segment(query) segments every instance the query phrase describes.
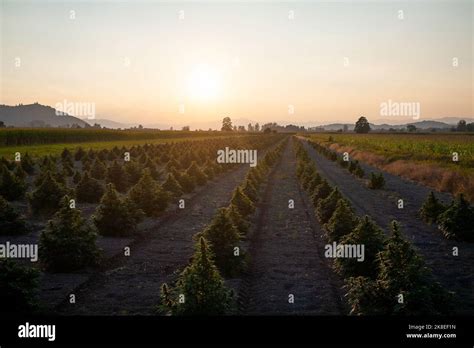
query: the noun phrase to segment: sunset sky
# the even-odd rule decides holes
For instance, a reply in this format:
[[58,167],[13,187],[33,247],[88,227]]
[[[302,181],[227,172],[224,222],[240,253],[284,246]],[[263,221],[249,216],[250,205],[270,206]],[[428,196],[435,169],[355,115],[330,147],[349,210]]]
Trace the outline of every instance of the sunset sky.
[[[371,1],[231,2],[185,2],[45,1],[40,4],[30,1],[1,1],[1,85],[0,104],[37,103],[53,106],[62,101],[95,103],[97,117],[123,122],[140,122],[146,124],[189,124],[221,119],[225,116],[249,119],[260,122],[277,121],[313,123],[352,122],[361,114],[373,119],[391,119],[380,115],[380,103],[387,101],[421,103],[421,120],[449,116],[473,117],[473,1]],[[453,58],[457,58],[459,65],[453,67]],[[391,116],[395,123],[399,116]]]

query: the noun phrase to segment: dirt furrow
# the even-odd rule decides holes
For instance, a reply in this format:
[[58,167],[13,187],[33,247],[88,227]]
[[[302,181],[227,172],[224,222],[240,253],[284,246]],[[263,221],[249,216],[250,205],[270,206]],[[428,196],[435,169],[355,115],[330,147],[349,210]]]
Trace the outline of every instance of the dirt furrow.
[[[316,223],[312,209],[308,209],[307,201],[299,187],[296,176],[296,158],[292,149],[292,142],[289,142],[276,169],[270,177],[260,206],[259,221],[250,241],[250,265],[240,293],[241,313],[251,315],[330,315],[343,314],[339,289],[339,280],[330,268],[328,260],[324,258],[324,246],[319,225]],[[289,200],[294,200],[294,209],[289,209]]]
[[[371,190],[367,188],[364,181],[356,178],[338,164],[327,159],[310,146],[307,142],[302,141],[310,156],[315,162],[318,170],[331,184],[336,185],[351,202],[359,215],[366,214],[372,217],[385,230],[392,220],[400,221],[405,236],[418,248],[436,277],[445,288],[455,293],[456,312],[460,314],[474,314],[474,285],[472,281],[474,270],[474,245],[469,243],[446,240],[436,228],[425,223],[418,218],[417,213],[423,201],[429,193],[429,189],[423,186],[390,174],[384,173],[387,183],[387,189],[381,190]],[[364,164],[364,170],[378,172],[381,171]],[[398,199],[403,199],[405,208],[399,209],[397,205]],[[452,251],[454,246],[459,247],[459,256],[453,256]],[[442,195],[443,200],[447,200],[450,196]]]

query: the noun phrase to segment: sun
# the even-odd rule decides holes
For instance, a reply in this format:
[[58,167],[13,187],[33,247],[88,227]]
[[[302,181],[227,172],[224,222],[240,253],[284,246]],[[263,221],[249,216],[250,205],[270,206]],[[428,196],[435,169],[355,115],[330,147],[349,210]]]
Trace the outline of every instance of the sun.
[[189,94],[191,98],[201,101],[208,101],[216,99],[219,95],[220,90],[221,86],[221,81],[220,76],[217,70],[211,66],[205,65],[199,65],[194,68],[190,75],[188,83]]

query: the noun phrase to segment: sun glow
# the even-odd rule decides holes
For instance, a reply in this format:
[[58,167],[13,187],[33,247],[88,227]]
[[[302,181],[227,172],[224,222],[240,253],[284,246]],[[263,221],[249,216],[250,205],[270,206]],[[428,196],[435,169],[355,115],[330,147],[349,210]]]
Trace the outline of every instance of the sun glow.
[[190,97],[196,100],[204,101],[208,101],[216,99],[219,95],[221,84],[220,76],[216,69],[206,65],[200,65],[195,68],[192,72],[189,79],[188,84],[189,93]]

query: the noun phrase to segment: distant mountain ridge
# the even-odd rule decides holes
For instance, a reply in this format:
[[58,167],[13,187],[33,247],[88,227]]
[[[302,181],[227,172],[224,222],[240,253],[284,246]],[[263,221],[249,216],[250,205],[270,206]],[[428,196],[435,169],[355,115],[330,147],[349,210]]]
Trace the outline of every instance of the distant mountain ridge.
[[[388,124],[376,124],[370,123],[371,129],[376,130],[387,130],[392,129],[399,130],[407,127],[407,125],[412,125],[419,129],[425,130],[434,129],[449,129],[455,126],[455,124],[451,123],[450,124],[436,120],[422,120],[424,121],[414,122],[403,124],[392,125]],[[349,131],[354,130],[354,124],[344,123],[333,123],[331,124],[323,125],[310,128],[323,128],[324,130],[335,131],[343,129],[346,125]],[[463,119],[468,123],[474,122],[474,119],[470,118],[460,118],[459,120]]]
[[56,109],[36,103],[24,105],[22,104],[16,106],[0,105],[0,121],[4,122],[6,126],[23,127],[70,127],[74,125],[85,127],[87,123],[79,118],[66,114],[59,116],[56,113]]
[[[67,114],[58,116],[55,108],[35,103],[25,105],[21,104],[16,106],[0,105],[0,121],[4,122],[6,126],[21,127],[70,127],[74,125],[78,125],[82,127],[92,126],[97,123],[103,127],[115,129],[119,128],[124,129],[133,127],[137,127],[140,123],[124,123],[104,118],[90,119],[83,119]],[[419,129],[426,130],[434,128],[439,129],[449,129],[455,125],[462,119],[469,123],[474,122],[474,118],[464,117],[444,117],[438,119],[415,122],[410,122],[402,124],[388,124],[389,120],[379,120],[382,124],[370,124],[373,130],[390,129],[394,129],[399,130],[407,127],[409,123]],[[167,123],[142,124],[145,128],[168,129],[172,128],[178,130],[185,126],[189,126],[193,129],[220,129],[222,120],[214,120],[210,121],[192,122],[184,124],[165,124]],[[293,122],[281,121],[277,124],[284,125],[294,124],[299,126],[304,125],[306,129],[323,128],[329,131],[335,131],[343,129],[346,124],[348,130],[353,130],[355,123],[334,123],[316,126],[317,122]],[[234,125],[247,127],[249,122],[253,125],[258,122],[245,118],[233,118],[232,120]],[[260,122],[261,127],[266,122]]]

